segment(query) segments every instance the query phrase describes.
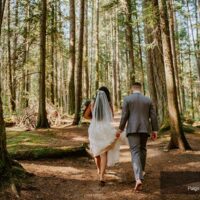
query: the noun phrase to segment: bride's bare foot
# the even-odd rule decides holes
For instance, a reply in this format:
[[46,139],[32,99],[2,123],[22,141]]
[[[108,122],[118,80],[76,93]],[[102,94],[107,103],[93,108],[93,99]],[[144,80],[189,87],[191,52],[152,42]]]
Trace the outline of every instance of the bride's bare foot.
[[104,187],[106,182],[102,180],[101,179],[99,185],[102,187]]
[[105,182],[106,183],[103,177],[100,175],[99,184],[101,187],[105,186]]

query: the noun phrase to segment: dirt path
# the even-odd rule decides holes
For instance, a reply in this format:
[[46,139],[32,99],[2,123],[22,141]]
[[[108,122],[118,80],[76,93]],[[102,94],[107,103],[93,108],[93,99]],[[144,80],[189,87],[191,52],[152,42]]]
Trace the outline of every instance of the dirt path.
[[[132,199],[137,200],[158,200],[162,199],[179,200],[200,200],[200,194],[161,194],[160,189],[160,171],[200,171],[200,132],[195,134],[188,134],[189,141],[194,149],[196,151],[183,153],[176,151],[164,152],[163,149],[167,141],[167,137],[163,137],[155,142],[149,141],[148,144],[148,154],[146,170],[147,173],[144,184],[144,188],[142,192],[137,194],[133,193],[134,181],[132,168],[130,160],[130,154],[127,146],[121,146],[121,152],[120,163],[116,166],[108,169],[106,177],[107,179],[107,183],[105,187],[100,187],[98,184],[96,170],[93,160],[86,158],[76,158],[52,160],[28,161],[21,162],[27,171],[34,173],[36,175],[29,179],[27,185],[24,185],[20,199],[25,200],[75,200],[122,200],[128,200]],[[74,140],[78,139],[78,135],[73,136],[73,127],[71,130],[71,138]],[[84,128],[84,134],[80,137],[87,137],[87,132]],[[7,196],[6,200],[12,199]]]

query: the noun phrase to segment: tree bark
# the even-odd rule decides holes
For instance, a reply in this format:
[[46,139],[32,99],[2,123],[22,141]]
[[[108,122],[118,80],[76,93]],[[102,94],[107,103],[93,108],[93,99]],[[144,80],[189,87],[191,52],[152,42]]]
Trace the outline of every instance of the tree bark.
[[113,103],[116,110],[118,107],[118,95],[117,90],[118,86],[116,85],[118,85],[117,80],[117,68],[119,64],[118,60],[117,45],[118,45],[117,42],[117,30],[116,30],[117,28],[116,19],[117,21],[115,13],[113,13],[113,10],[111,16],[113,17],[111,18],[112,36],[112,67],[113,71],[112,72],[112,80],[113,96]]
[[10,161],[8,155],[6,143],[6,135],[5,124],[3,116],[3,108],[1,96],[1,84],[0,86],[0,177],[4,176],[9,169],[10,167]]
[[139,56],[140,64],[142,79],[141,79],[143,88],[144,96],[146,92],[145,89],[145,82],[144,69],[143,58],[142,49],[141,38],[140,27],[138,21],[138,14],[136,1],[133,3],[135,3],[136,9],[136,20],[137,32],[139,47]]
[[191,148],[184,134],[181,122],[179,110],[178,105],[177,95],[176,88],[175,80],[174,67],[173,65],[171,45],[170,38],[169,21],[167,8],[166,1],[164,0],[159,0],[160,19],[161,27],[162,42],[163,48],[163,54],[165,67],[165,71],[167,92],[168,107],[171,131],[171,139],[168,147],[169,149],[174,148],[179,148],[182,150],[191,149]]
[[[0,83],[0,178],[1,178],[7,174],[10,168],[10,161],[8,155],[6,143],[6,135],[5,124],[3,114],[3,107],[2,100],[1,95],[2,97],[1,88],[1,80]],[[3,18],[5,7],[5,1],[0,0],[0,41],[1,39],[1,30]]]
[[83,55],[84,37],[84,16],[85,4],[85,0],[81,0],[80,3],[80,25],[79,36],[78,53],[77,63],[76,76],[75,93],[75,116],[73,121],[73,125],[78,125],[80,121],[80,116],[82,97],[82,77],[83,59]]
[[47,6],[47,0],[42,0],[41,3],[41,10],[40,29],[40,66],[39,85],[39,108],[38,113],[37,128],[48,128],[50,127],[47,119],[46,104],[46,86],[45,82],[46,68],[46,24]]
[[74,0],[70,0],[70,38],[69,55],[69,63],[68,78],[69,76],[68,85],[68,112],[69,114],[73,114],[75,111],[75,69],[76,49],[75,45],[76,37],[76,22],[75,9],[75,5]]
[[194,98],[193,83],[192,67],[191,58],[191,49],[190,34],[189,19],[189,17],[187,17],[187,21],[188,41],[189,39],[188,46],[188,56],[189,72],[189,76],[190,92],[190,102],[191,100],[190,104],[191,112],[192,113],[191,117],[194,121]]
[[135,64],[134,57],[133,40],[132,23],[132,4],[131,0],[124,0],[126,16],[126,23],[125,21],[126,27],[126,38],[128,50],[129,55],[129,59],[130,75],[130,84],[131,84],[135,82]]
[[21,104],[21,108],[23,109],[28,107],[29,105],[29,100],[30,84],[29,71],[25,64],[26,64],[28,60],[29,50],[29,39],[28,41],[30,30],[30,21],[28,20],[30,16],[30,9],[29,0],[26,0],[26,5],[25,9],[26,9],[25,13],[25,17],[24,22],[26,25],[25,24],[24,35],[24,57],[22,69],[22,81]]
[[4,12],[5,8],[6,0],[0,0],[0,37],[1,35],[1,30],[3,19]]
[[[200,82],[200,49],[198,48],[199,46],[198,47],[199,42],[198,41],[198,37],[197,39],[197,43],[195,44],[194,32],[193,29],[192,24],[192,20],[190,16],[190,12],[189,3],[190,2],[186,1],[187,9],[189,15],[188,16],[189,23],[191,28],[191,36],[195,52],[196,63],[197,65],[197,69],[199,80]],[[197,28],[199,28],[199,25],[197,25]]]
[[[58,71],[59,65],[59,57],[58,59],[59,53],[58,46],[57,44],[54,48],[54,89],[55,87],[54,92],[54,101],[59,104],[60,103],[59,100],[59,86],[58,88],[59,83],[59,79],[58,75],[59,69]],[[58,34],[55,34],[55,41],[59,42],[58,26],[59,21],[58,18],[58,14],[55,14],[55,32]],[[59,7],[59,1],[55,1],[55,13],[56,13],[60,12],[58,11]]]
[[50,75],[51,79],[50,86],[50,98],[53,105],[55,103],[54,90],[54,61],[55,63],[54,58],[55,50],[54,52],[55,40],[55,14],[54,1],[52,1],[51,4],[51,70]]
[[174,25],[174,11],[173,4],[174,4],[173,0],[168,0],[170,1],[167,1],[169,20],[169,26],[170,32],[171,44],[173,60],[173,64],[174,68],[175,78],[177,89],[177,93],[179,109],[182,114],[181,105],[180,91],[179,76],[179,71],[177,63],[177,53],[176,48],[175,35],[174,30],[175,32]]
[[13,76],[13,72],[14,70],[12,66],[12,58],[11,53],[12,55],[11,48],[11,29],[10,27],[11,17],[10,2],[11,4],[10,0],[8,0],[8,4],[7,2],[8,8],[8,16],[7,18],[8,22],[7,20],[8,30],[8,40],[7,38],[8,44],[8,65],[9,81],[10,98],[11,111],[12,113],[16,111],[16,101],[14,93]]
[[94,23],[95,19],[94,21],[95,11],[95,3],[93,0],[91,3],[91,26],[90,39],[91,37],[90,42],[90,56],[91,54],[90,59],[90,73],[89,78],[90,82],[89,89],[90,97],[92,97],[93,91],[93,89],[94,91],[96,86],[93,83],[93,79],[95,78],[93,78],[95,74],[94,69]]
[[184,75],[183,77],[184,71],[184,65],[183,60],[183,56],[181,53],[180,57],[181,67],[180,73],[182,74],[180,80],[181,89],[180,87],[181,91],[182,97],[181,95],[182,103],[182,108],[183,114],[185,110],[186,112],[186,99],[185,94],[184,79]]
[[98,90],[99,88],[99,0],[96,0],[96,24],[95,29],[96,27],[95,32],[95,89]]
[[121,70],[120,66],[121,66],[120,60],[119,45],[119,29],[118,18],[118,14],[117,9],[115,13],[116,13],[116,68],[117,78],[116,76],[117,81],[116,79],[117,85],[117,107],[118,109],[121,105],[121,75],[120,77],[121,73],[120,75]]
[[83,59],[84,75],[85,91],[84,91],[86,98],[89,98],[89,77],[88,60],[88,23],[89,25],[88,18],[88,0],[86,0],[85,7],[85,26],[84,43],[84,61]]
[[[156,0],[145,0],[144,2],[143,9],[144,17],[146,12],[150,12],[149,11],[150,8],[152,13],[150,16],[146,17],[144,23],[145,41],[147,48],[146,47],[147,63],[147,78],[150,95],[152,99],[156,109],[158,116],[159,123],[161,126],[166,124],[168,120],[167,106],[166,97],[166,87],[165,83],[166,83],[164,67],[163,56],[162,42],[161,37],[160,26],[160,22],[158,12],[159,14],[158,5],[158,1]],[[153,24],[151,25],[152,20],[153,20]]]
[[18,32],[19,16],[19,2],[20,1],[16,0],[15,9],[15,27],[14,42],[13,41],[14,45],[13,60],[13,67],[12,65],[13,71],[13,75],[12,73],[13,79],[13,91],[14,107],[14,111],[16,111],[16,93],[17,88],[16,73],[17,66],[18,54],[17,56],[18,52]]

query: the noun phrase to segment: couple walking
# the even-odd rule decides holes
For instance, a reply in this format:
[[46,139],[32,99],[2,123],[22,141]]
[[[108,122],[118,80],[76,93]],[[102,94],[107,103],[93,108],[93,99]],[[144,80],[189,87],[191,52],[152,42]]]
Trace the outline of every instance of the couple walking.
[[105,87],[101,87],[98,91],[95,100],[89,105],[92,115],[92,117],[88,132],[89,136],[90,148],[93,153],[99,176],[101,186],[104,186],[105,184],[104,176],[106,167],[114,165],[115,163],[119,161],[119,152],[120,142],[123,138],[127,137],[130,148],[132,160],[132,164],[136,181],[135,185],[134,190],[137,191],[141,190],[145,172],[146,154],[146,146],[150,130],[150,123],[151,125],[151,137],[154,141],[157,137],[158,126],[156,113],[151,100],[143,95],[142,96],[141,89],[141,84],[137,82],[132,85],[133,93],[125,98],[124,99],[120,124],[117,131],[112,124],[113,116],[113,110],[111,102],[109,90]]

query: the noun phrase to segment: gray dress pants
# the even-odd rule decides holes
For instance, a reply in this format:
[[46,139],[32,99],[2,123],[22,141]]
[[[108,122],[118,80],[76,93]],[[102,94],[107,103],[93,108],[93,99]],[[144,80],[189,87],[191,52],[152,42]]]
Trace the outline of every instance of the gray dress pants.
[[134,170],[135,179],[138,180],[138,179],[143,180],[143,171],[145,170],[146,156],[147,151],[146,147],[147,141],[149,136],[148,133],[130,133],[132,134],[128,134],[128,139],[131,153],[132,161],[133,170]]

